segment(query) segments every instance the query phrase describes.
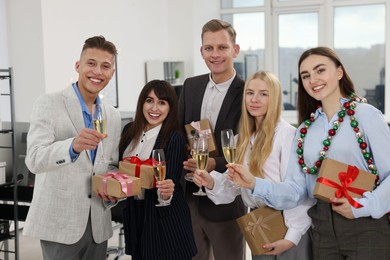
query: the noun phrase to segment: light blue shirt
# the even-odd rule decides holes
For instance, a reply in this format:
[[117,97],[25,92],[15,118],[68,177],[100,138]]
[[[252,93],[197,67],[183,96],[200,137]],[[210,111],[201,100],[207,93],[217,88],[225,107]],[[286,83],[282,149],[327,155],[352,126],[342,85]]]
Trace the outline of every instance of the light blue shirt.
[[[84,122],[85,128],[95,129],[94,128],[91,113],[90,113],[88,108],[85,103],[78,88],[77,82],[72,84],[73,87],[79,100],[81,106]],[[73,162],[78,159],[79,154],[74,151],[71,144],[69,151],[72,162]],[[94,163],[97,149],[90,151],[91,158]],[[96,99],[96,104],[99,105],[100,103],[100,99],[98,95]]]
[[[359,123],[358,127],[363,135],[365,141],[368,145],[368,150],[373,154],[373,158],[380,180],[380,184],[373,192],[365,192],[362,198],[354,199],[364,206],[357,209],[352,207],[353,214],[356,218],[370,216],[374,218],[379,218],[390,211],[390,175],[390,134],[389,127],[385,121],[381,112],[371,105],[363,103],[359,103],[355,109],[355,115],[356,119]],[[297,140],[300,136],[299,130],[305,125],[301,124],[296,133],[290,156],[288,167],[288,172],[285,182],[281,183],[273,183],[271,180],[256,178],[256,183],[253,191],[253,195],[258,196],[264,199],[266,204],[277,209],[286,209],[295,207],[308,196],[313,198],[313,192],[318,174],[304,174],[301,167],[298,163],[298,157],[296,152],[297,146]],[[326,157],[354,166],[369,172],[367,163],[363,155],[356,138],[355,133],[350,125],[350,116],[345,116],[344,121],[340,126],[335,136],[331,140],[331,145],[326,153]],[[311,124],[304,140],[304,157],[306,165],[312,167],[319,158],[319,153],[323,148],[323,140],[327,138],[329,129],[333,128],[333,122],[339,118],[337,112],[329,122],[326,115],[320,107],[316,112],[315,117],[315,122]],[[348,99],[341,99],[341,104],[345,103]]]

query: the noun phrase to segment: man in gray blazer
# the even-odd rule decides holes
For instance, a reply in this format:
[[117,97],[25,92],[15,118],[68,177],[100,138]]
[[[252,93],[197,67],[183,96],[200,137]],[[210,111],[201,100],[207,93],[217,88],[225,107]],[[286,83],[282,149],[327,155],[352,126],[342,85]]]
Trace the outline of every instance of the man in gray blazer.
[[[106,87],[113,75],[115,70],[114,66],[117,53],[116,46],[101,36],[95,36],[86,40],[80,56],[80,60],[76,62],[75,68],[79,75],[76,83],[57,93],[41,95],[36,101],[32,110],[30,127],[27,139],[27,153],[25,162],[29,170],[36,175],[32,202],[27,217],[24,230],[24,235],[40,238],[44,259],[106,259],[107,240],[112,236],[111,213],[107,203],[91,191],[91,179],[93,175],[107,172],[110,166],[102,160],[103,149],[105,158],[116,165],[118,158],[118,146],[121,128],[120,114],[115,108],[101,101],[98,95],[100,91]],[[107,120],[107,136],[94,130],[91,115],[92,105],[102,103],[102,110]]]
[[[202,119],[208,119],[214,133],[219,155],[209,158],[207,165],[207,171],[215,170],[222,173],[226,171],[226,161],[223,157],[221,143],[221,129],[232,129],[236,131],[241,112],[241,108],[244,85],[244,81],[240,79],[233,67],[234,61],[239,52],[239,45],[235,42],[236,32],[229,23],[214,19],[204,25],[202,31],[202,45],[200,50],[203,58],[211,73],[190,78],[185,81],[181,93],[179,103],[179,115],[183,125]],[[193,227],[198,253],[193,260],[240,260],[245,258],[245,242],[235,219],[245,214],[246,209],[239,195],[233,203],[222,205],[216,205],[206,197],[197,197],[191,194],[199,188],[191,182],[187,182],[186,189],[186,196],[191,212]],[[184,169],[194,173],[196,167],[195,160],[189,158],[184,164]]]

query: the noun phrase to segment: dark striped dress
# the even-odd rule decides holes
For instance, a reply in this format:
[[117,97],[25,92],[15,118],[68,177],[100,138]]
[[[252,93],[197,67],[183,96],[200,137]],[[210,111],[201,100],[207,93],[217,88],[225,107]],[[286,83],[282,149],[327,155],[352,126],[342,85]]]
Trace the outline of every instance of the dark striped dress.
[[[127,198],[126,207],[124,214],[125,246],[126,254],[132,255],[132,260],[147,260],[151,259],[156,260],[180,260],[191,259],[197,252],[197,251],[192,229],[190,212],[180,182],[182,172],[183,162],[186,158],[186,150],[184,137],[177,132],[173,132],[170,137],[169,142],[165,145],[164,149],[167,171],[166,179],[172,179],[175,184],[175,188],[170,206],[162,207],[156,207],[157,202],[157,188],[145,190],[145,196],[144,200],[136,200],[132,197]],[[128,145],[119,148],[121,161],[123,153]],[[160,139],[158,135],[154,148],[159,148],[160,144]]]

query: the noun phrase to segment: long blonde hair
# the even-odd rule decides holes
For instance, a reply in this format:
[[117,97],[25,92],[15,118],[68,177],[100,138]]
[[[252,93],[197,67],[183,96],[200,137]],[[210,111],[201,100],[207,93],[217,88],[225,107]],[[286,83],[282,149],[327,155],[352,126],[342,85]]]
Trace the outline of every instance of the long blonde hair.
[[[258,71],[247,79],[245,85],[242,105],[242,109],[239,126],[237,146],[237,162],[241,164],[243,163],[246,149],[249,144],[251,135],[255,132],[256,136],[249,158],[249,171],[255,176],[264,178],[263,167],[266,160],[272,152],[274,134],[276,126],[281,116],[282,104],[281,85],[279,80],[273,73],[266,71]],[[255,118],[249,114],[245,103],[247,88],[250,82],[255,79],[259,79],[265,81],[269,88],[269,99],[267,112],[260,127],[256,130]]]

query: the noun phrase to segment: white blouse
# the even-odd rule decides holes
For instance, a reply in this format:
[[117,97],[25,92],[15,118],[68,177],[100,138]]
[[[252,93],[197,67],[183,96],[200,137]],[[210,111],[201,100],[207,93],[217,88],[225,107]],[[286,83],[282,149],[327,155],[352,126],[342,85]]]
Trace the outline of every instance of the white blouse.
[[[136,156],[142,160],[146,160],[149,159],[157,138],[159,132],[161,128],[162,124],[159,125],[147,131],[142,133],[141,138],[133,151],[130,152],[130,147],[133,141],[129,144],[129,145],[125,150],[123,154],[123,158],[125,157]],[[138,200],[142,200],[144,199],[145,189],[142,188],[140,194],[136,196],[133,197]]]
[[[295,128],[285,121],[282,118],[277,125],[273,142],[273,148],[263,167],[263,171],[266,179],[270,179],[274,182],[281,182],[286,178],[287,169],[291,148],[295,133]],[[227,172],[222,174],[213,170],[210,174],[214,179],[214,186],[212,190],[205,189],[209,198],[216,204],[223,204],[232,202],[236,196],[241,195],[245,205],[251,208],[256,208],[265,205],[264,201],[259,197],[252,195],[250,190],[243,188],[237,189],[231,188],[232,182],[227,177]],[[309,199],[293,209],[285,210],[283,212],[285,223],[288,229],[285,238],[297,245],[302,237],[311,225],[311,218],[307,215],[307,211],[315,202]],[[252,135],[248,147],[247,147],[243,165],[249,166],[249,158],[252,146],[255,140],[255,135]]]

